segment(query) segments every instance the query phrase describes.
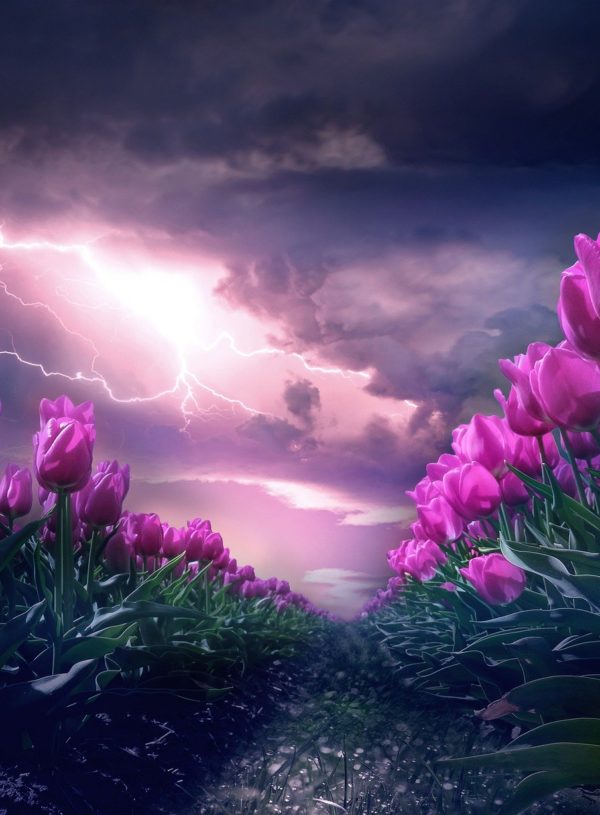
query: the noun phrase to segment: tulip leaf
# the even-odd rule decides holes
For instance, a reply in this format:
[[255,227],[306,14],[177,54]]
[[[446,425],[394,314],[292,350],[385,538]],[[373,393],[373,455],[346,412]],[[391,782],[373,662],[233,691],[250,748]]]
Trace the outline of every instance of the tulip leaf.
[[436,763],[453,765],[463,767],[488,767],[496,769],[511,769],[523,771],[548,770],[553,771],[558,765],[563,772],[577,773],[600,780],[600,745],[574,742],[556,742],[556,743],[502,750],[496,752],[464,757],[438,759]]
[[186,618],[204,620],[206,616],[194,609],[169,606],[162,603],[144,600],[136,602],[126,600],[116,606],[100,608],[96,611],[93,618],[83,632],[93,633],[109,626],[126,623],[134,622],[140,619],[149,617],[172,618]]
[[47,602],[43,600],[10,620],[0,630],[0,667],[4,664],[35,628],[42,616]]
[[30,539],[45,522],[45,518],[39,520],[30,522],[21,529],[17,531],[0,541],[0,571],[3,571],[11,562],[26,541]]
[[537,746],[554,742],[576,742],[600,745],[600,718],[573,718],[571,719],[559,720],[541,725],[520,735],[509,743],[504,749],[508,750],[516,748]]
[[557,587],[564,596],[572,598],[580,598],[586,600],[600,609],[600,576],[590,575],[572,575],[561,561],[555,557],[535,551],[532,547],[523,546],[516,542],[507,540],[500,537],[500,547],[503,555],[513,564],[546,578]]
[[171,560],[163,566],[152,573],[124,599],[131,602],[146,600],[159,594],[159,587],[163,580],[170,575],[173,570],[185,557],[185,553],[182,553]]
[[569,716],[583,716],[600,714],[600,678],[589,676],[571,676],[555,675],[536,679],[516,687],[507,693],[504,698],[512,704],[516,705],[523,710],[533,710],[544,713],[558,710],[562,710]]
[[565,627],[581,631],[600,634],[600,615],[589,611],[569,608],[556,608],[553,609],[525,610],[487,620],[476,621],[476,625],[488,628],[501,628],[514,625],[521,626],[536,623],[542,626],[554,625],[558,627]]
[[518,784],[513,795],[500,810],[501,815],[519,815],[524,812],[537,801],[562,789],[578,785],[599,783],[600,777],[600,771],[590,772],[566,771],[562,770],[542,770],[529,775]]

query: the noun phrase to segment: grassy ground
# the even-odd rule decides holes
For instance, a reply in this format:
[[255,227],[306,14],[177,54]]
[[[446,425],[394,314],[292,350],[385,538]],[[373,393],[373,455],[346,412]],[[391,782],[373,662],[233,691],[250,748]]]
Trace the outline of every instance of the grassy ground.
[[[337,628],[294,660],[276,663],[242,679],[238,689],[219,701],[183,711],[165,710],[131,714],[118,720],[98,717],[70,749],[58,767],[37,768],[5,764],[0,769],[0,814],[105,815],[326,815],[472,815],[493,813],[508,791],[504,775],[444,771],[432,765],[435,757],[485,751],[508,742],[511,730],[505,725],[485,725],[470,710],[425,703],[424,697],[410,695],[395,682],[385,653],[374,643],[366,640],[359,627],[348,624]],[[563,793],[534,808],[531,812],[576,815],[600,812],[598,805],[578,791]]]
[[[303,684],[295,688],[287,699],[283,698],[265,730],[256,733],[251,748],[244,746],[223,766],[220,782],[204,787],[188,815],[263,815],[288,812],[300,815],[334,815],[346,812],[352,815],[473,814],[494,812],[508,793],[508,782],[502,774],[442,770],[433,765],[434,759],[446,755],[463,755],[502,746],[509,740],[510,730],[505,724],[494,727],[475,718],[472,711],[427,704],[422,697],[408,695],[393,679],[385,654],[373,643],[367,642],[355,626],[347,625],[332,638],[307,671]],[[534,808],[532,812],[580,814],[600,811],[596,803],[576,791],[563,793]]]

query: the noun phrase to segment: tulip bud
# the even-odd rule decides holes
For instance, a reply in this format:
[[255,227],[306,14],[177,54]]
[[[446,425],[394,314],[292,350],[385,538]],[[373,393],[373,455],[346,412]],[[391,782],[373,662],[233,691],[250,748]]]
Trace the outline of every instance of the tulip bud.
[[34,450],[34,469],[38,482],[52,493],[61,490],[68,492],[76,492],[84,487],[91,475],[93,446],[95,437],[95,431],[92,425],[82,425],[78,420],[65,418],[57,419],[51,418],[33,438]]
[[469,562],[468,566],[459,570],[464,577],[473,585],[486,602],[492,605],[500,605],[514,601],[521,595],[526,585],[526,577],[523,570],[509,562],[499,553],[493,553],[472,558]]
[[20,468],[15,464],[8,464],[4,475],[0,481],[0,513],[12,519],[26,515],[31,511],[33,501],[32,480],[31,472],[26,468]]

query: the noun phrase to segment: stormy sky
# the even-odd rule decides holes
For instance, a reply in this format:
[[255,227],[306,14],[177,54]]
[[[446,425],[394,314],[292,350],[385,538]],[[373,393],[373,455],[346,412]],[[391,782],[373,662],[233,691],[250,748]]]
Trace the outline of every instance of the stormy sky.
[[413,516],[404,492],[422,476],[425,463],[449,448],[451,428],[476,412],[499,412],[491,390],[504,384],[496,360],[522,351],[529,341],[561,339],[555,311],[560,271],[573,262],[572,235],[600,230],[600,59],[597,46],[600,6],[593,0],[420,0],[118,0],[5,0],[0,7],[0,426],[1,463],[29,463],[41,396],[94,400],[98,427],[97,457],[115,457],[133,467],[128,509],[156,512],[175,525],[195,516],[210,517],[240,561],[253,562],[261,575],[279,574],[324,606],[350,614],[386,576],[385,550],[398,543]]

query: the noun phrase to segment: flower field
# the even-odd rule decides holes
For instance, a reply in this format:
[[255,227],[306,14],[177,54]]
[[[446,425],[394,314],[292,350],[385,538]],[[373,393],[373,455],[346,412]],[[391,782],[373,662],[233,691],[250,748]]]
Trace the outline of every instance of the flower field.
[[[372,795],[383,812],[424,812],[437,799],[439,812],[477,812],[466,805],[467,780],[493,769],[504,773],[504,793],[494,792],[493,807],[504,815],[516,815],[564,789],[577,788],[592,796],[600,789],[600,244],[581,234],[574,239],[578,261],[562,274],[558,314],[566,339],[554,347],[535,341],[518,357],[498,361],[510,385],[508,395],[494,391],[505,416],[477,414],[452,432],[452,453],[444,452],[409,493],[417,508],[411,536],[387,554],[393,575],[350,626],[329,617],[279,578],[258,578],[252,565],[240,565],[210,520],[196,517],[179,529],[161,521],[156,513],[133,513],[124,508],[129,488],[130,468],[115,461],[94,462],[95,423],[93,403],[74,404],[67,395],[40,401],[40,428],[33,437],[33,471],[9,463],[0,482],[0,700],[3,759],[58,766],[104,715],[115,723],[133,712],[198,711],[244,687],[256,672],[302,656],[313,669],[296,681],[312,689],[313,700],[296,698],[292,681],[286,690],[294,704],[271,704],[280,717],[298,718],[298,727],[276,726],[295,743],[278,764],[263,744],[252,747],[258,771],[243,770],[252,793],[242,809],[204,808],[205,812],[325,811],[369,812]],[[420,754],[415,736],[406,742],[408,759],[386,755],[388,716],[406,700],[405,727],[430,710],[442,711],[447,732],[466,733],[465,712],[495,734],[472,755],[446,755],[438,734],[427,730],[433,755]],[[419,761],[430,776],[429,798],[398,795],[398,785],[372,787],[351,778],[346,738],[361,738],[382,739],[377,761],[404,776],[403,789],[417,778]],[[321,756],[323,740],[342,740],[333,769]],[[295,794],[305,783],[314,809],[292,808]],[[22,523],[34,505],[34,478],[41,517]],[[298,763],[299,757],[316,749],[314,765]],[[332,688],[320,696],[325,675]]]
[[397,575],[367,605],[362,615],[394,657],[398,682],[453,705],[477,708],[476,715],[486,722],[502,720],[513,725],[512,736],[502,749],[480,755],[441,759],[439,764],[458,768],[485,767],[526,774],[500,812],[514,815],[561,788],[576,786],[597,789],[600,784],[600,338],[600,244],[584,234],[575,238],[576,262],[562,273],[558,315],[566,339],[554,347],[535,341],[513,359],[499,359],[500,369],[510,383],[508,395],[494,391],[505,416],[477,414],[452,432],[452,450],[426,466],[426,474],[409,494],[416,504],[417,520],[411,525],[413,536],[388,553],[389,566]]

